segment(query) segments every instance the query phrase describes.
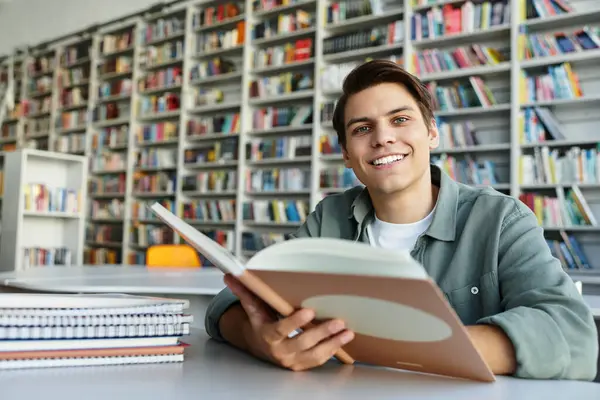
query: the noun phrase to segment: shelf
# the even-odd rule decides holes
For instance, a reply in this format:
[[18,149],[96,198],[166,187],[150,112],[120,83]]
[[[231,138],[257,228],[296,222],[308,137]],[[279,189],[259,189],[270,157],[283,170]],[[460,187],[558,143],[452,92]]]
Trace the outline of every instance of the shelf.
[[561,54],[554,56],[541,57],[530,60],[525,60],[520,62],[521,68],[526,70],[535,68],[546,67],[556,64],[568,62],[598,62],[600,58],[600,49],[593,50],[588,50],[570,53]]
[[[400,2],[384,14],[360,16],[326,25],[328,4],[316,0],[301,1],[263,11],[252,11],[252,4],[245,2],[244,14],[204,26],[197,26],[199,12],[218,3],[213,0],[182,0],[174,10],[153,9],[151,15],[141,14],[89,32],[84,39],[74,34],[48,44],[48,51],[60,62],[71,44],[89,42],[90,53],[72,55],[76,62],[33,76],[50,78],[52,84],[31,85],[28,63],[34,53],[10,54],[0,64],[18,70],[19,62],[23,76],[11,76],[15,94],[32,103],[47,96],[50,106],[32,106],[29,110],[49,110],[2,121],[11,137],[0,138],[2,145],[48,145],[51,150],[77,149],[93,165],[124,166],[116,170],[85,170],[89,180],[98,187],[98,193],[89,193],[85,201],[121,204],[123,218],[93,219],[87,207],[84,215],[19,213],[27,223],[48,224],[60,220],[59,226],[76,225],[82,220],[95,227],[123,228],[122,240],[106,244],[94,242],[103,235],[90,235],[84,243],[90,251],[102,247],[119,251],[127,264],[127,254],[145,249],[131,232],[132,225],[160,224],[150,219],[134,219],[133,208],[157,201],[169,202],[175,210],[190,202],[208,207],[230,204],[240,214],[246,202],[280,200],[306,203],[310,212],[324,196],[343,192],[348,188],[320,187],[320,172],[326,169],[344,171],[345,165],[342,154],[319,154],[339,149],[321,146],[324,135],[337,136],[331,122],[320,122],[332,116],[331,105],[342,95],[341,82],[352,66],[369,59],[380,58],[392,59],[411,71],[415,53],[435,48],[450,50],[457,47],[476,44],[515,49],[521,27],[533,33],[548,30],[570,31],[600,21],[600,9],[528,21],[511,18],[510,24],[423,40],[411,40],[410,17],[436,7],[441,10],[446,4],[461,7],[466,0],[443,0],[423,6],[412,6],[413,1]],[[490,186],[514,197],[524,192],[554,196],[557,187],[570,188],[570,184],[522,185],[509,179],[518,175],[520,155],[531,155],[543,146],[564,152],[573,147],[589,150],[599,145],[594,129],[600,121],[599,75],[594,72],[600,53],[599,49],[532,60],[513,59],[494,65],[479,65],[463,69],[445,70],[419,76],[422,83],[445,82],[441,86],[464,82],[471,76],[482,76],[500,104],[434,112],[448,124],[471,122],[477,135],[477,146],[432,149],[431,155],[497,162],[499,184]],[[571,61],[586,95],[580,98],[520,103],[520,76],[522,72],[546,72],[548,66]],[[566,129],[577,129],[577,139],[522,144],[518,135],[519,116],[526,107],[549,107]],[[301,224],[245,221],[241,214],[228,221],[212,221],[212,217],[189,221],[198,229],[228,233],[227,239],[236,254],[242,254],[241,233],[246,232],[285,234]],[[284,168],[305,171],[309,189],[279,191],[271,190],[249,191],[248,173]],[[254,25],[298,10],[313,12],[314,27],[284,34],[252,40]],[[260,98],[249,98],[251,82],[264,81],[281,74],[297,75],[306,72],[312,73],[308,84],[294,86],[308,89]],[[325,44],[328,39],[369,29],[398,20],[404,20],[404,31],[399,35],[377,38],[378,47],[356,48],[363,40],[357,35],[334,53]],[[246,149],[260,141],[285,145],[289,137],[308,147],[301,157],[261,159]],[[132,47],[101,55],[102,36],[121,32],[132,29]],[[179,16],[184,24],[162,30],[173,34],[142,43],[150,20],[168,24],[166,16]],[[181,40],[183,52],[171,54],[178,58],[147,65],[152,46],[174,45]],[[215,48],[216,40],[202,40],[220,31],[224,38],[244,20],[244,45],[239,45],[233,40],[222,40],[224,48]],[[151,179],[170,179],[166,192],[137,192],[135,188],[145,188],[138,179]],[[62,107],[68,91],[79,88],[89,93],[81,104]],[[600,198],[600,183],[578,184],[591,204]],[[280,126],[293,120],[285,114],[300,106],[304,112],[309,105],[313,112],[292,126]],[[119,119],[94,121],[112,102],[119,108]],[[174,108],[163,96],[169,94],[179,96],[177,110],[140,115],[142,110]],[[570,227],[564,229],[584,238],[600,233],[596,227]],[[152,156],[168,167],[135,167]],[[310,42],[310,52],[291,51],[301,39]],[[109,64],[121,56],[129,58],[114,72],[101,73],[116,68]],[[66,85],[62,82],[67,67],[77,81]],[[212,122],[212,117],[234,118],[234,123]],[[103,141],[119,145],[106,146],[98,135],[119,135]],[[214,179],[227,176],[226,184],[213,186]],[[96,159],[105,156],[114,158],[111,163],[101,164]],[[195,180],[212,184],[198,183],[199,190],[187,190]],[[323,71],[329,71],[336,79],[323,79]],[[197,158],[217,161],[184,163]],[[90,72],[83,75],[74,72],[78,67]],[[118,86],[122,79],[130,79],[130,84]],[[57,153],[65,161],[73,155]],[[260,93],[284,92],[270,88]],[[99,93],[121,93],[101,98]],[[213,133],[189,136],[202,130]],[[112,179],[112,187],[99,184]],[[219,187],[223,189],[209,192],[207,187]],[[284,53],[274,46],[288,46]],[[551,234],[560,228],[546,227]],[[280,125],[259,130],[254,127]],[[191,120],[204,126],[192,127]],[[144,89],[143,78],[151,88]]]
[[576,25],[585,25],[598,22],[600,19],[600,9],[594,9],[596,10],[582,11],[577,11],[570,13],[541,18],[529,19],[522,22],[522,26],[526,26],[530,29],[541,30],[550,29],[557,30]]
[[476,43],[480,41],[496,40],[508,38],[510,33],[510,25],[502,25],[489,28],[489,29],[463,33],[463,32],[455,34],[432,38],[423,39],[414,41],[413,44],[416,48],[420,48],[435,47],[439,45],[447,46],[451,44],[458,46],[468,44]]

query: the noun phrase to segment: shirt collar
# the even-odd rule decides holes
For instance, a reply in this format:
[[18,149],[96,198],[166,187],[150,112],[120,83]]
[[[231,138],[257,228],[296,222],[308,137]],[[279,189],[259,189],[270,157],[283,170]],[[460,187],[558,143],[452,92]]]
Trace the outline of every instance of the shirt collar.
[[[433,217],[432,222],[425,234],[439,240],[448,241],[454,240],[456,232],[457,213],[459,197],[459,189],[457,183],[450,178],[446,173],[437,166],[432,164],[430,167],[432,183],[440,187],[436,208]],[[348,218],[354,218],[360,226],[368,215],[373,212],[373,206],[367,188],[364,188],[355,199],[350,208]]]

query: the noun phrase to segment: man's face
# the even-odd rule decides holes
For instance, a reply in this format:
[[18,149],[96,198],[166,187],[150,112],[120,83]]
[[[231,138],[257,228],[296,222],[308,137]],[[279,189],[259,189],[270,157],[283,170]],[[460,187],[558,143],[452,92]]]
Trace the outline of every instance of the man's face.
[[430,166],[430,149],[436,148],[439,143],[439,135],[435,123],[431,121],[431,129],[428,129],[415,100],[404,86],[397,84],[385,83],[372,87],[353,95],[348,99],[345,109],[346,147],[343,152],[346,167],[353,169],[358,179],[373,193],[389,194],[406,189],[423,175]]

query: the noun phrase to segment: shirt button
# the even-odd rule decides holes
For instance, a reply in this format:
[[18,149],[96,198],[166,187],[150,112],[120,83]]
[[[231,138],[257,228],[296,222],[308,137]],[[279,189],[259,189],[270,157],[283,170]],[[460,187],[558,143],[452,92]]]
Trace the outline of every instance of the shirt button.
[[475,286],[471,288],[471,293],[474,295],[478,294],[479,290],[476,286]]

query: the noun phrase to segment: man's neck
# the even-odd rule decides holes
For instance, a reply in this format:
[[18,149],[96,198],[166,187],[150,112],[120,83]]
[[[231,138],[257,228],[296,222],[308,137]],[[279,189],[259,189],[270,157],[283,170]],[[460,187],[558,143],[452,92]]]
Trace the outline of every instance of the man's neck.
[[438,196],[439,188],[432,184],[430,171],[428,170],[421,178],[410,186],[400,192],[388,194],[376,193],[371,194],[371,200],[373,204],[377,218],[388,223],[401,224],[408,224],[418,222],[427,216],[434,209]]

